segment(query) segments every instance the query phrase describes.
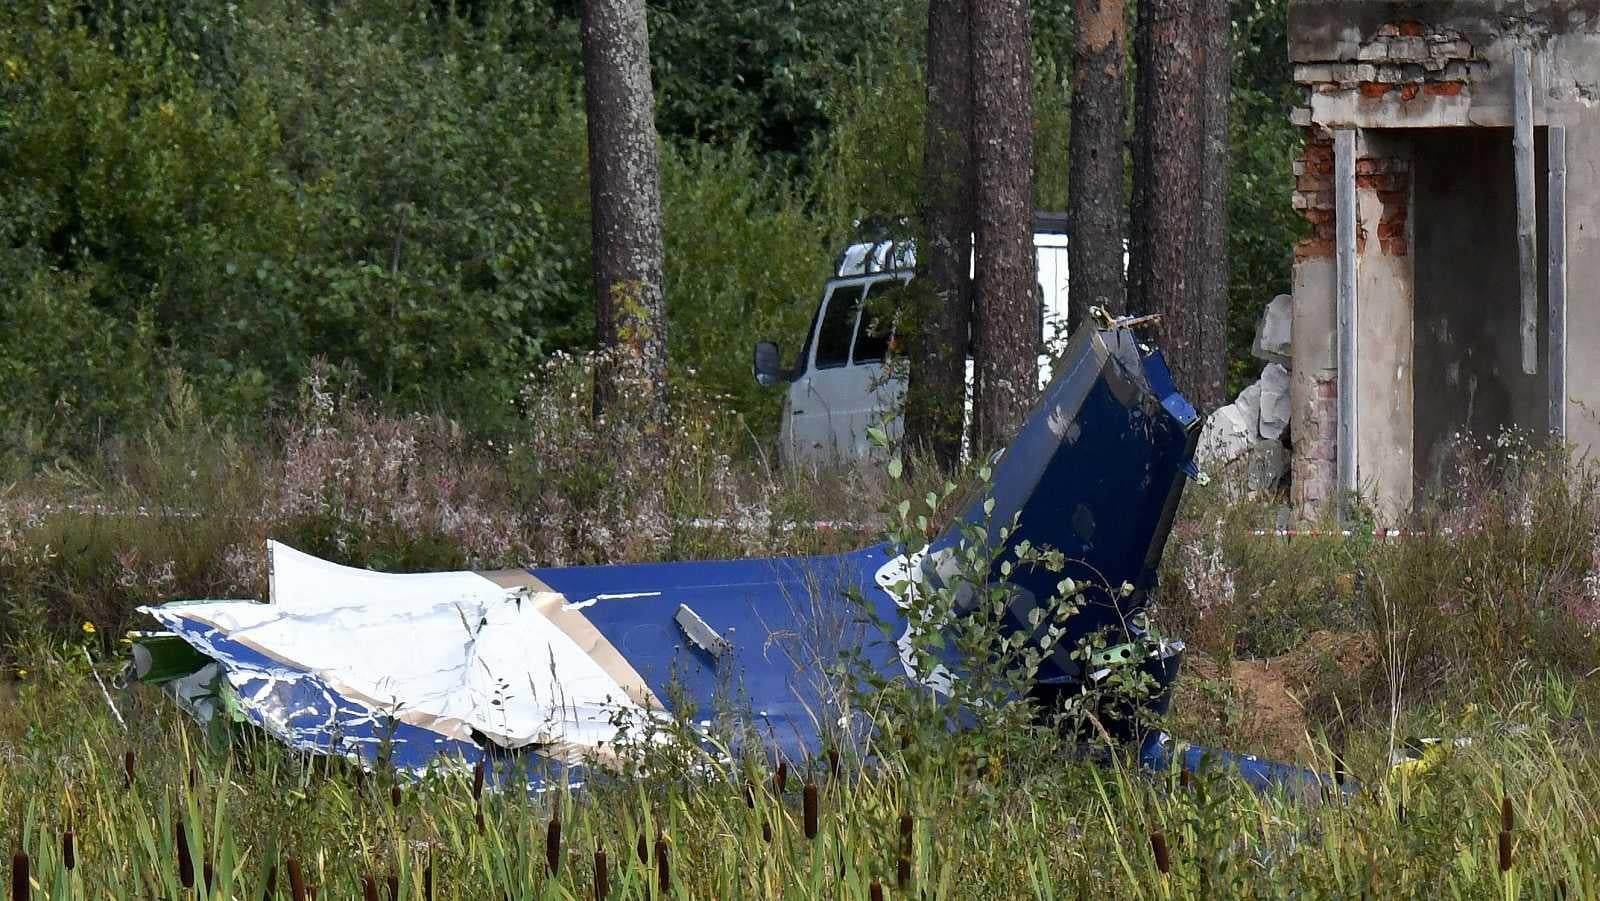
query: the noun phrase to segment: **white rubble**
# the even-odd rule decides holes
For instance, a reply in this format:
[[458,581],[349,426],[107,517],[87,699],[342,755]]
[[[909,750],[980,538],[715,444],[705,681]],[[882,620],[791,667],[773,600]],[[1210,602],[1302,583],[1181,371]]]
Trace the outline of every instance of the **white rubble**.
[[1289,369],[1278,363],[1270,363],[1263,369],[1260,379],[1254,387],[1259,387],[1259,433],[1262,438],[1280,442],[1289,425],[1291,414],[1290,385]]
[[1202,467],[1225,464],[1237,459],[1248,451],[1257,438],[1255,424],[1233,403],[1213,412],[1206,422],[1196,453]]
[[1288,295],[1278,295],[1268,304],[1256,329],[1252,354],[1265,362],[1280,364],[1287,367],[1292,365],[1291,350],[1292,328],[1292,297]]
[[1291,419],[1290,377],[1291,355],[1291,297],[1281,294],[1269,304],[1256,331],[1253,355],[1267,363],[1257,381],[1248,387],[1231,403],[1217,409],[1208,417],[1196,453],[1201,467],[1221,467],[1243,459],[1246,487],[1251,493],[1276,489],[1289,469],[1290,455],[1285,443]]
[[1252,493],[1275,490],[1288,470],[1290,461],[1288,449],[1281,441],[1262,439],[1255,443],[1248,454],[1246,466],[1246,482],[1248,491]]

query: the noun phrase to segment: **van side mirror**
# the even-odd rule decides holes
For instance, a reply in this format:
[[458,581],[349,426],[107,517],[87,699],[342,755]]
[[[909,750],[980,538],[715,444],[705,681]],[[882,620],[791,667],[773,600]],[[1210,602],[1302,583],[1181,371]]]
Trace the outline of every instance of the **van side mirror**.
[[788,374],[783,371],[780,360],[780,350],[776,343],[769,341],[762,341],[755,344],[753,356],[752,370],[755,380],[763,387],[771,387],[782,381],[789,381]]

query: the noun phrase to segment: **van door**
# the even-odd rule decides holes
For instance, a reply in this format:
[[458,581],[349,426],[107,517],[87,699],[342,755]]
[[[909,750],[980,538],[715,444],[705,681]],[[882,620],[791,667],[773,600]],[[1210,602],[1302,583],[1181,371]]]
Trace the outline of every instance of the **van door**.
[[[870,289],[877,293],[902,283],[908,274],[861,277],[835,280],[828,284],[818,315],[803,372],[791,383],[788,396],[786,453],[789,461],[822,464],[861,458],[869,452],[866,430],[896,413],[904,392],[905,378],[897,376],[894,367],[886,363],[888,336],[874,333],[869,315],[864,326],[862,313]],[[897,421],[890,436],[899,437]]]
[[898,305],[896,294],[909,278],[897,276],[878,280],[867,284],[852,347],[850,367],[854,380],[862,389],[861,401],[851,410],[849,428],[852,443],[851,452],[855,458],[867,458],[874,450],[867,436],[868,428],[884,427],[892,446],[898,442],[903,433],[902,407],[907,383],[906,360],[891,358],[893,312]]

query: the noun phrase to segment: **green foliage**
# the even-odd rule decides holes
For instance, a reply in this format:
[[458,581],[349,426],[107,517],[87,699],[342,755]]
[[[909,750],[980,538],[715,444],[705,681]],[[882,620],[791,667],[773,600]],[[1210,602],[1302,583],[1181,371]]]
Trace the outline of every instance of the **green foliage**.
[[804,332],[833,258],[822,237],[825,232],[792,186],[783,178],[766,169],[748,146],[737,144],[727,151],[707,145],[669,146],[663,157],[663,204],[670,352],[680,384],[690,383],[746,417],[760,439],[774,436],[780,392],[760,388],[750,375],[750,351],[756,340],[791,340]]
[[[565,78],[553,83],[507,46],[517,35],[507,26],[472,31],[432,25],[422,4],[354,4],[321,14],[293,3],[211,9],[217,50],[206,57],[182,47],[183,28],[121,14],[114,3],[82,19],[32,3],[13,6],[0,21],[0,53],[8,62],[0,151],[9,225],[44,276],[12,282],[11,291],[66,286],[49,297],[50,315],[71,340],[106,349],[88,368],[115,366],[155,357],[188,371],[211,409],[252,416],[281,403],[315,356],[357,369],[402,406],[446,405],[465,418],[488,424],[505,415],[525,372],[547,347],[582,337],[583,295],[571,288],[577,229],[555,222],[546,209],[567,213],[581,176],[582,119]],[[100,403],[122,420],[137,418],[150,394],[113,384]],[[56,418],[57,440],[70,447],[101,412],[79,406]],[[31,379],[48,386],[65,378],[44,370]]]
[[1289,203],[1294,184],[1293,161],[1300,151],[1301,134],[1290,122],[1290,112],[1301,100],[1287,56],[1287,0],[1233,0],[1232,11],[1234,61],[1230,107],[1232,181],[1230,189],[1229,232],[1230,299],[1228,329],[1230,395],[1253,381],[1262,365],[1250,355],[1255,327],[1268,303],[1277,295],[1291,292],[1292,247],[1308,226]]
[[824,99],[829,86],[851,82],[899,57],[907,45],[918,45],[926,8],[923,0],[893,0],[868,7],[846,0],[795,0],[774,4],[752,4],[738,0],[664,0],[649,5],[653,74],[658,96],[658,130],[671,137],[724,145],[745,138],[758,153],[801,160],[836,123]]
[[[567,0],[363,0],[340,4],[287,0],[252,3],[98,0],[71,8],[30,0],[0,10],[0,273],[0,363],[11,389],[0,401],[7,468],[21,472],[61,452],[78,453],[149,418],[160,402],[160,370],[175,365],[187,373],[207,411],[244,425],[292,407],[294,388],[318,357],[359,375],[381,402],[403,410],[441,410],[489,435],[511,428],[524,379],[552,350],[582,347],[590,340],[586,158],[575,4]],[[719,0],[676,0],[651,6],[660,128],[667,138],[663,164],[673,373],[685,390],[728,396],[758,438],[774,432],[776,392],[757,391],[743,374],[751,339],[797,340],[832,252],[859,220],[915,219],[921,205],[923,3],[912,0],[868,11],[832,0],[808,0],[758,12]],[[1295,220],[1285,203],[1293,136],[1286,124],[1287,78],[1281,63],[1282,2],[1236,9],[1239,42],[1234,209],[1235,354],[1241,359],[1256,308],[1284,285]],[[1065,206],[1070,18],[1066,0],[1035,4],[1038,205]]]

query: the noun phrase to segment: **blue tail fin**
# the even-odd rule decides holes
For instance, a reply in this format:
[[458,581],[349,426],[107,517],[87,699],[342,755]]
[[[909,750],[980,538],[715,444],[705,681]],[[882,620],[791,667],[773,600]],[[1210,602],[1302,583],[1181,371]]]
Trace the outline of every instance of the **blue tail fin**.
[[[1082,326],[1057,364],[1056,375],[1014,441],[992,464],[992,488],[969,507],[961,522],[982,525],[986,519],[995,541],[1001,527],[1017,523],[998,552],[993,578],[999,579],[998,566],[1015,558],[1020,542],[1061,551],[1068,562],[1064,573],[1018,567],[1008,581],[1020,591],[1008,617],[1011,628],[1033,631],[1026,618],[1039,599],[1052,597],[1064,575],[1086,586],[1087,607],[1069,620],[1067,642],[1038,675],[1043,682],[1076,682],[1081,677],[1068,655],[1079,639],[1103,630],[1126,636],[1129,621],[1145,607],[1192,461],[1202,419],[1177,391],[1161,354],[1140,345],[1130,328]],[[959,524],[933,545],[935,551],[960,543],[962,534]],[[994,502],[986,518],[985,500]]]

